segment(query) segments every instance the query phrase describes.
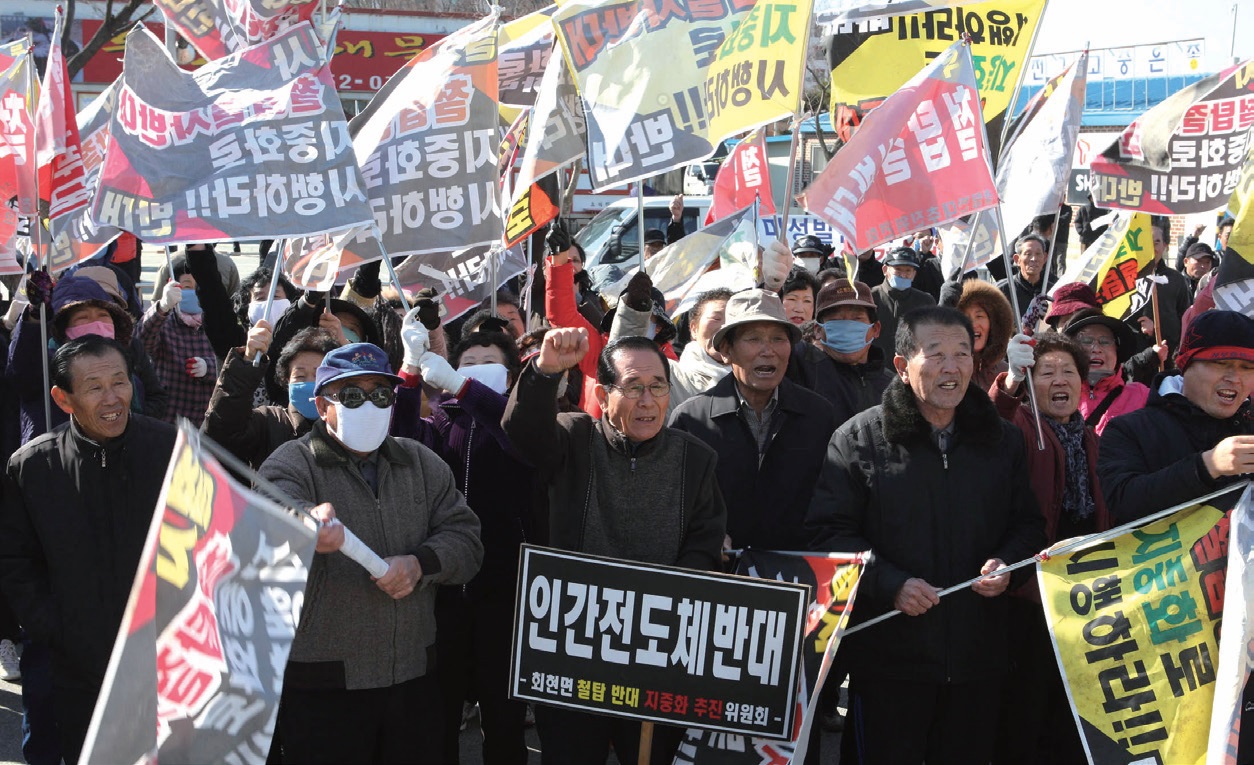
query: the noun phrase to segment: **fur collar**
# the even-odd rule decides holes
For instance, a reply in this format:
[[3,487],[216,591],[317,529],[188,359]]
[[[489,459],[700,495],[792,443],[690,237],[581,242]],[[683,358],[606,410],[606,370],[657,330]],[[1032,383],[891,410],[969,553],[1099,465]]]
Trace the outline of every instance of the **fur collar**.
[[[903,444],[914,439],[930,439],[932,427],[919,411],[913,392],[899,377],[895,377],[883,394],[883,425],[885,438],[891,443]],[[1002,438],[1001,420],[986,393],[969,384],[966,394],[955,411],[956,434],[960,440],[967,440],[984,445],[996,445]]]

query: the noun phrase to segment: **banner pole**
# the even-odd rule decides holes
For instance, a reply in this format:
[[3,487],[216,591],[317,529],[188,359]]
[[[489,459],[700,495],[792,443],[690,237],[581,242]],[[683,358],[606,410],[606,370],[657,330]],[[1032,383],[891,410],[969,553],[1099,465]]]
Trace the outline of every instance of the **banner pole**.
[[498,300],[498,291],[499,285],[497,284],[498,270],[497,264],[498,254],[497,245],[494,244],[489,250],[488,254],[489,258],[489,280],[491,289],[490,294],[490,302],[492,316],[497,316]]
[[785,199],[782,208],[782,216],[780,212],[781,207],[777,207],[778,239],[783,244],[788,245],[787,236],[787,228],[789,223],[793,201],[793,187],[795,180],[795,170],[801,124],[804,118],[799,116],[793,122],[788,164],[787,168],[785,188]]
[[[51,387],[48,351],[48,319],[46,302],[40,301],[39,318],[45,418],[45,433],[52,430],[51,410],[52,404],[50,392]],[[42,246],[42,218],[39,182],[38,161],[31,161],[31,169],[33,176],[34,213],[30,221],[31,252],[37,257],[38,268],[48,274],[47,257],[39,253]],[[26,58],[28,99],[35,94],[35,62],[33,50],[33,35],[28,32]],[[40,121],[32,120],[32,129],[38,131]],[[36,135],[34,144],[37,148],[39,143]]]
[[[1152,273],[1150,277],[1151,293],[1151,302],[1152,306],[1155,340],[1155,345],[1161,345],[1163,341],[1160,318],[1158,292],[1158,283]],[[1163,371],[1164,363],[1160,356],[1158,360],[1159,371]]]
[[[1015,323],[1019,333],[1024,331],[1017,293],[1013,279],[1013,265],[1007,248],[1002,248],[1002,257],[1006,270],[1009,287],[1008,291],[1015,317]],[[1038,402],[1034,389],[1032,372],[1031,368],[1026,368],[1026,386],[1037,433],[1037,443],[1039,451],[1044,451],[1045,446]],[[997,224],[999,231],[1004,231],[1004,223],[1002,219],[1001,202],[995,207]]]
[[[268,291],[265,308],[264,318],[269,322],[270,313],[276,292],[282,265],[282,261],[276,256],[275,265]],[[261,363],[262,354],[257,354],[253,360],[253,367],[259,367]]]
[[637,223],[639,243],[639,268],[641,272],[645,272],[645,231],[644,229],[645,221],[643,201],[643,179],[636,181]]
[[392,263],[390,254],[385,253],[382,259],[387,269],[390,278],[397,291],[399,299],[407,314],[412,307],[407,297]]
[[1016,80],[1012,95],[1005,112],[998,148],[999,153],[998,160],[1014,115],[1014,111],[1022,86],[1023,73],[1028,66],[1042,25],[1042,21],[1049,5],[1049,0],[1044,1],[1023,59],[1024,64]]
[[639,748],[637,760],[638,765],[650,765],[651,759],[651,751],[654,728],[654,723],[650,721],[643,721],[641,725]]
[[[939,598],[964,589],[980,581],[1009,573],[1020,568],[1073,552],[1097,543],[1103,542],[1123,534],[1135,528],[1155,522],[1191,506],[1203,503],[1239,488],[1243,488],[1250,484],[1250,479],[1243,481],[1136,520],[1124,524],[1106,531],[1073,539],[1055,548],[1051,548],[1030,558],[1011,564],[988,574],[980,575],[936,592]],[[892,610],[846,630],[846,636],[870,627],[902,613],[898,610]]]

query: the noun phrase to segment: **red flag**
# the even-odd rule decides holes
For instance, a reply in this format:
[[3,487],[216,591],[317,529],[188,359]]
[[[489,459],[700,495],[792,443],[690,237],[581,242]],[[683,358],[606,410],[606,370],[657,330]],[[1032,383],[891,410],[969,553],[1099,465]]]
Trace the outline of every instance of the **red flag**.
[[800,197],[804,209],[830,223],[861,252],[926,227],[939,225],[968,214],[997,205],[999,200],[989,165],[985,129],[969,47],[957,41],[865,118],[860,129]]
[[711,206],[708,210],[704,225],[709,225],[715,221],[728,216],[754,203],[755,198],[760,199],[759,215],[774,215],[776,211],[774,204],[763,132],[759,129],[753,132],[734,147],[721,166],[715,180]]
[[83,208],[89,200],[78,129],[73,108],[67,68],[61,45],[63,29],[63,13],[58,5],[45,73],[36,108],[36,155],[40,200],[50,202],[49,217],[56,218]]
[[[35,94],[30,92],[33,81],[29,67],[35,66],[26,38],[0,45],[0,135],[3,139],[0,143],[0,203],[17,198],[17,214],[33,214],[36,209],[33,186],[35,175],[33,168],[34,146],[34,122],[31,115],[30,104]],[[17,227],[16,216],[5,216],[7,225]],[[0,239],[0,248],[8,242],[7,236]]]

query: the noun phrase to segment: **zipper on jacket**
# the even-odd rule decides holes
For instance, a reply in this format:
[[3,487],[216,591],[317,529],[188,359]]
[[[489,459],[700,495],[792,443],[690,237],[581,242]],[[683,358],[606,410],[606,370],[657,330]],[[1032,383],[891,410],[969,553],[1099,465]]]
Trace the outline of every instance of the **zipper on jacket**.
[[947,453],[943,452],[942,453],[943,468],[946,470],[948,469],[948,457]]
[[636,457],[633,456],[630,461],[630,470],[633,477],[634,477],[636,469]]
[[101,460],[101,468],[107,468],[107,450],[102,448],[100,452]]

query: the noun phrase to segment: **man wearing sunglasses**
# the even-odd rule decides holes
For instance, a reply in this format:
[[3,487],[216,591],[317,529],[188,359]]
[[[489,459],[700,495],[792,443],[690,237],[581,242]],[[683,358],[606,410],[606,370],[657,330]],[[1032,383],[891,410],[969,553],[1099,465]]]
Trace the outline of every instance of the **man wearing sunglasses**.
[[[508,402],[502,425],[517,450],[529,458],[549,490],[548,544],[555,548],[640,562],[713,571],[720,565],[727,513],[715,477],[716,453],[690,434],[664,427],[670,391],[669,364],[657,345],[646,337],[630,336],[609,342],[598,358],[595,393],[603,415],[597,421],[585,413],[558,414],[556,393],[561,377],[588,353],[589,341],[584,328],[556,328],[546,334],[537,358],[525,365]],[[624,719],[569,711],[554,706],[536,705],[536,717],[544,765],[588,765],[606,763],[611,742],[620,762],[637,762],[641,725]],[[651,762],[671,762],[684,729],[657,725],[652,739]]]
[[[393,374],[383,351],[370,343],[355,343],[328,352],[316,373],[314,393],[319,420],[307,435],[279,447],[261,467],[261,474],[295,499],[315,506],[313,514],[323,520],[297,634],[289,656],[278,723],[281,762],[404,761],[442,763],[439,695],[431,655],[435,640],[435,584],[466,584],[479,569],[483,557],[478,520],[456,488],[452,472],[441,458],[414,440],[387,436],[399,377]],[[329,522],[337,518],[389,564],[385,575],[375,580],[361,566],[339,553],[344,533]]]

